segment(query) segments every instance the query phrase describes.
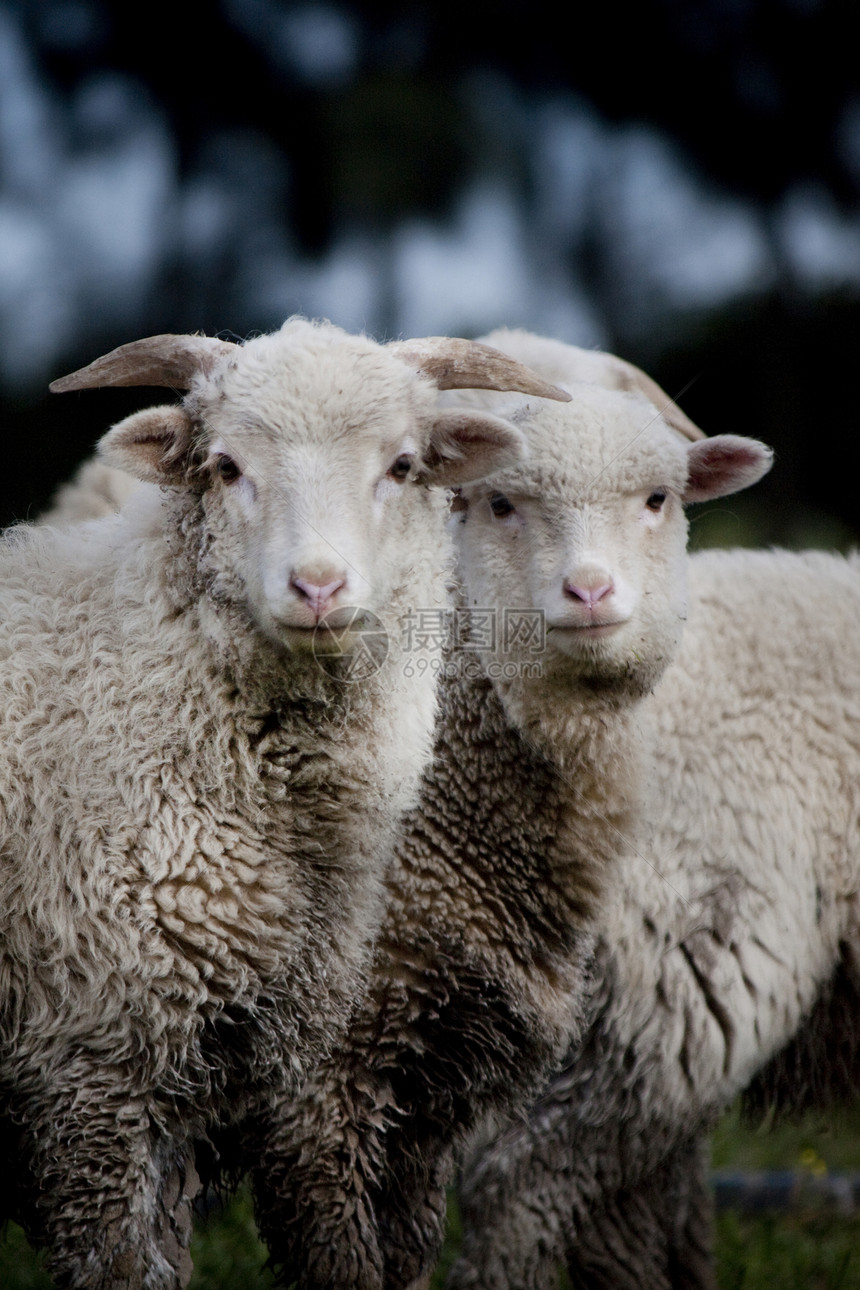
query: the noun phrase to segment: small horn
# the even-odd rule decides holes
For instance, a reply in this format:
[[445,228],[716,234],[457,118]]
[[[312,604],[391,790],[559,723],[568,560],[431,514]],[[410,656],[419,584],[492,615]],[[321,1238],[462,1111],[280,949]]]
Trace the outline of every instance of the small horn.
[[194,376],[199,373],[209,374],[220,356],[234,352],[236,347],[230,342],[200,335],[182,335],[164,334],[129,342],[96,359],[88,365],[52,382],[49,387],[52,393],[63,393],[87,388],[146,385],[188,390]]
[[456,338],[428,337],[391,343],[386,347],[405,363],[418,369],[432,380],[441,389],[487,389],[518,392],[561,401],[570,401],[571,396],[565,391],[545,381],[529,368],[495,349],[479,342]]
[[613,364],[619,383],[619,388],[628,391],[640,391],[657,408],[666,423],[688,439],[695,441],[702,440],[708,436],[693,422],[655,381],[639,368],[625,360],[612,356],[614,360]]

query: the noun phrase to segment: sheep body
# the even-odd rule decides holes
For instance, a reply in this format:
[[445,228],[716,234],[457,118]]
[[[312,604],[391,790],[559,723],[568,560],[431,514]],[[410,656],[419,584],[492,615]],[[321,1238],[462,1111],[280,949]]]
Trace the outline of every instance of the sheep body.
[[[444,1220],[444,1188],[452,1173],[454,1152],[485,1115],[503,1116],[544,1079],[579,1026],[603,885],[633,835],[640,790],[640,708],[675,651],[685,610],[683,497],[690,488],[726,492],[764,472],[770,459],[760,444],[732,439],[686,444],[642,395],[570,381],[571,404],[541,411],[521,402],[513,414],[528,439],[528,460],[462,492],[456,528],[463,611],[494,619],[499,637],[471,641],[475,653],[450,653],[432,765],[398,847],[368,995],[343,1041],[295,1100],[282,1103],[269,1145],[278,1163],[256,1179],[260,1220],[275,1259],[304,1286],[407,1287],[428,1273]],[[533,639],[516,631],[503,640],[504,615],[513,609],[539,616],[547,631],[536,674]],[[596,538],[617,530],[611,591],[593,560]],[[721,451],[735,463],[716,483],[707,476]],[[587,606],[585,584],[597,597]]]
[[51,500],[49,510],[40,518],[41,522],[57,524],[90,520],[117,513],[122,507],[128,497],[140,487],[140,483],[131,475],[96,458],[85,460],[73,477],[58,488]]
[[[187,1282],[190,1205],[196,1186],[193,1142],[263,1110],[274,1093],[296,1088],[342,1027],[355,997],[381,910],[382,880],[400,813],[414,800],[435,713],[430,669],[406,677],[395,649],[357,685],[346,670],[356,639],[351,596],[394,626],[417,605],[444,605],[447,564],[441,485],[520,451],[518,434],[496,418],[439,412],[434,381],[373,341],[292,319],[279,332],[236,347],[203,338],[157,338],[122,348],[59,386],[95,384],[167,383],[191,388],[182,405],[135,413],[102,440],[103,459],[163,488],[140,487],[117,514],[87,523],[12,529],[0,546],[3,753],[0,757],[0,1100],[3,1142],[22,1172],[14,1205],[63,1286],[163,1290]],[[324,607],[346,642],[343,658],[321,667],[310,646]]]

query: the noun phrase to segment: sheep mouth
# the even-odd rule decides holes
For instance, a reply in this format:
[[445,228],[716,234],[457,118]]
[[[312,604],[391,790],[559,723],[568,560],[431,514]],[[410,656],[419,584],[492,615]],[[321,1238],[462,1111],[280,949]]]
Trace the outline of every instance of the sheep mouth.
[[572,639],[583,638],[599,638],[614,634],[627,620],[622,619],[605,622],[596,622],[581,624],[569,623],[547,624],[547,633],[557,633],[563,637],[568,636]]
[[276,631],[286,639],[302,641],[310,641],[318,633],[334,632],[339,635],[356,633],[362,629],[363,623],[355,618],[355,611],[351,606],[344,609],[336,609],[316,620],[309,615],[306,621],[292,621],[285,619],[275,619]]

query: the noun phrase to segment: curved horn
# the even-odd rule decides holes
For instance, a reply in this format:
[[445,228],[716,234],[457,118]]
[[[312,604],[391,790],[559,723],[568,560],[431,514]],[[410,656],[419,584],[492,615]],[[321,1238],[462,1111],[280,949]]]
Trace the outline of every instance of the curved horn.
[[429,337],[389,343],[387,348],[408,365],[417,368],[441,389],[487,389],[518,392],[561,401],[570,401],[571,396],[565,391],[541,378],[529,368],[495,349],[479,342],[456,338]]
[[96,359],[88,365],[52,382],[48,388],[54,393],[109,386],[125,386],[146,385],[188,389],[194,376],[199,373],[209,374],[220,356],[236,350],[232,343],[200,335],[182,335],[164,334],[129,342]]
[[640,391],[657,408],[665,422],[689,440],[697,441],[708,437],[678,406],[655,381],[639,368],[625,360],[613,356],[613,366],[619,381],[619,388],[629,391]]

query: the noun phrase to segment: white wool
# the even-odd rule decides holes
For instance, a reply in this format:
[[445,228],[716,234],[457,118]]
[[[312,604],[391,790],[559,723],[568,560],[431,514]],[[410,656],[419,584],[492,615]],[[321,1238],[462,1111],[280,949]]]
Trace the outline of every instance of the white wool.
[[[831,1009],[833,999],[856,1015],[860,937],[856,896],[860,880],[860,568],[857,561],[823,553],[730,551],[701,553],[687,559],[688,608],[680,647],[640,714],[650,762],[640,825],[611,876],[598,926],[596,963],[585,1032],[530,1113],[472,1159],[466,1177],[464,1252],[449,1281],[452,1287],[555,1285],[561,1264],[578,1284],[665,1290],[676,1284],[714,1285],[704,1137],[722,1110],[756,1078],[791,1105],[825,1105],[826,1096],[854,1094],[840,1051],[857,1039]],[[786,1048],[797,1055],[780,1066]]]
[[[258,1110],[274,1091],[295,1088],[342,1029],[359,987],[381,911],[382,884],[398,820],[413,800],[429,752],[435,707],[432,669],[402,667],[399,630],[415,608],[443,608],[449,571],[444,489],[519,454],[519,434],[496,417],[438,412],[435,383],[395,351],[327,325],[292,319],[278,332],[235,347],[197,337],[141,341],[91,365],[102,373],[142,350],[156,355],[154,383],[174,384],[188,350],[197,364],[182,404],[143,410],[111,429],[100,445],[104,465],[86,467],[70,514],[121,513],[69,524],[68,493],[46,524],[11,530],[0,544],[0,1043],[0,1123],[26,1126],[15,1156],[24,1178],[20,1214],[62,1282],[166,1290],[186,1275],[194,1138]],[[362,638],[353,607],[375,614],[391,637],[387,658],[356,684],[348,671]],[[352,623],[340,661],[323,668],[312,649],[323,608],[337,630]],[[82,370],[59,387],[112,383]],[[145,481],[130,489],[113,467]]]

